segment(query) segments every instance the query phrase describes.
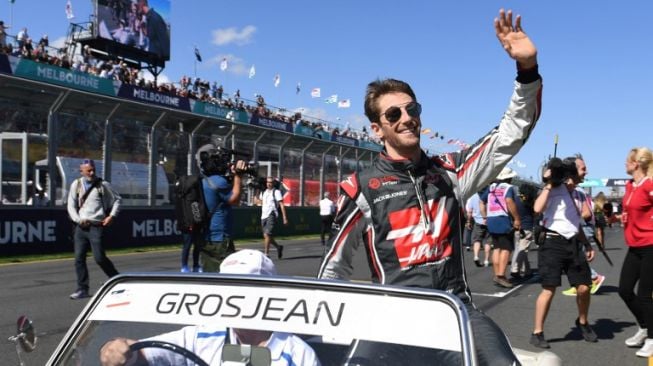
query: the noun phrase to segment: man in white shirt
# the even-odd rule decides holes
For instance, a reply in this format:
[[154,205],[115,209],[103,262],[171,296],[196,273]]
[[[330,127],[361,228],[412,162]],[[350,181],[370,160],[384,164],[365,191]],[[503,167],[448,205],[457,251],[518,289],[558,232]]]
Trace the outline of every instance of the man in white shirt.
[[325,246],[325,235],[327,232],[329,233],[328,238],[332,238],[330,233],[334,215],[335,211],[335,206],[333,202],[329,198],[329,192],[325,192],[324,197],[319,203],[320,207],[321,227],[321,244]]
[[269,256],[269,248],[271,243],[277,250],[277,255],[280,260],[283,255],[283,245],[278,244],[273,237],[273,231],[280,210],[282,215],[284,225],[287,225],[288,223],[285,207],[282,201],[283,199],[280,190],[274,187],[275,181],[273,177],[266,177],[266,190],[260,193],[258,198],[262,207],[261,222],[264,239],[264,254]]
[[589,324],[588,316],[590,301],[591,274],[588,262],[594,258],[594,252],[591,245],[585,244],[585,252],[581,247],[586,240],[580,227],[582,217],[590,215],[588,205],[574,188],[580,181],[574,158],[563,161],[554,157],[548,164],[544,177],[546,184],[534,204],[535,214],[543,213],[543,225],[546,231],[546,239],[538,250],[538,267],[542,282],[542,290],[536,301],[534,329],[529,343],[542,349],[550,347],[543,334],[543,326],[556,290],[561,284],[561,274],[565,273],[570,284],[576,288],[578,315],[575,324],[585,340],[589,342],[597,342],[597,337]]

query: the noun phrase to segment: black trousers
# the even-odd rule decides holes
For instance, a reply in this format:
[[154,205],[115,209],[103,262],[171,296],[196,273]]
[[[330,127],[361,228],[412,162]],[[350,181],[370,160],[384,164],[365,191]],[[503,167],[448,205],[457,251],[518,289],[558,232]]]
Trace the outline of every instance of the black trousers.
[[325,244],[325,237],[328,233],[328,237],[330,240],[331,236],[331,228],[333,220],[333,215],[329,215],[325,216],[321,216],[321,233],[320,235],[322,244]]
[[[636,248],[630,247],[624,260],[619,281],[619,294],[631,312],[635,317],[638,323],[641,328],[646,328],[648,332],[648,338],[653,338],[653,245]],[[637,283],[637,295],[634,290]]]

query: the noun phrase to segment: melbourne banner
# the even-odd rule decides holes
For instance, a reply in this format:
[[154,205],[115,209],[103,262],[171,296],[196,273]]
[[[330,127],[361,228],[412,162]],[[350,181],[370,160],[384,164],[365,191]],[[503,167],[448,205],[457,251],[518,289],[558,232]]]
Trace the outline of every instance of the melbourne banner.
[[118,96],[132,100],[158,105],[164,107],[172,108],[191,112],[190,107],[189,99],[187,98],[160,92],[127,84],[122,84],[119,89]]
[[348,145],[354,146],[358,146],[358,140],[350,137],[335,135],[333,135],[331,139],[332,141],[337,142]]
[[315,131],[310,127],[297,123],[294,129],[294,133],[297,134],[310,137],[315,137]]
[[[17,76],[36,81],[41,81],[74,89],[103,94],[111,96],[115,96],[114,81],[110,79],[100,78],[87,73],[75,71],[43,63],[38,63],[33,61],[9,56],[9,62],[13,69],[13,74]],[[120,82],[116,81],[117,85]]]
[[291,133],[293,132],[291,124],[286,122],[267,118],[261,117],[257,114],[252,114],[250,121],[250,124],[262,127],[270,128],[287,132]]
[[247,112],[243,110],[238,110],[227,108],[225,108],[215,104],[197,101],[191,101],[192,112],[199,114],[204,115],[211,117],[219,118],[241,123],[247,124],[249,122],[249,118]]

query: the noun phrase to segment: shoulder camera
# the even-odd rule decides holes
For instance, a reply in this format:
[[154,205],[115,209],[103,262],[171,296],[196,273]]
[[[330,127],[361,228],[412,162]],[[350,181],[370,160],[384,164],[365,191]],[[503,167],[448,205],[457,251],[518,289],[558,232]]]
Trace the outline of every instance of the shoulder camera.
[[[236,155],[236,151],[210,144],[202,146],[197,153],[198,164],[203,174],[207,176],[218,175],[229,177],[232,175],[231,167],[235,164],[235,162],[232,157]],[[252,177],[257,177],[258,173],[258,169],[256,164],[250,161],[246,166],[244,170],[237,172],[239,173],[248,175]]]
[[575,161],[575,158],[568,158],[564,159],[556,158],[551,158],[547,164],[547,169],[550,171],[550,175],[547,177],[543,177],[542,180],[546,183],[548,183],[555,187],[560,185],[566,182],[570,177],[576,182],[579,180],[578,173]]

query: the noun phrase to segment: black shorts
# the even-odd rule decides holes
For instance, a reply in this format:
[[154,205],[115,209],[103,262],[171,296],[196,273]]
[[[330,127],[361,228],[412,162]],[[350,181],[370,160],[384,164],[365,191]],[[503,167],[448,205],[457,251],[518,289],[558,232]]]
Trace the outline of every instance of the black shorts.
[[493,248],[496,249],[501,249],[511,251],[513,251],[515,246],[515,237],[513,232],[503,234],[489,234],[492,240]]
[[566,274],[570,285],[575,287],[579,285],[591,285],[591,271],[581,244],[574,239],[566,239],[560,236],[553,236],[547,235],[545,242],[538,249],[538,268],[542,281],[542,287],[556,287],[561,286],[561,277],[564,272]]
[[475,223],[472,230],[472,243],[479,242],[483,244],[489,243],[490,242],[489,238],[489,234],[487,230],[487,226],[485,225]]

